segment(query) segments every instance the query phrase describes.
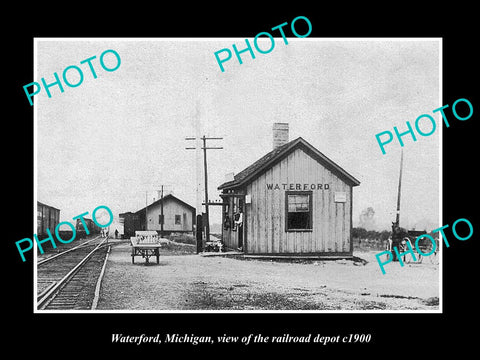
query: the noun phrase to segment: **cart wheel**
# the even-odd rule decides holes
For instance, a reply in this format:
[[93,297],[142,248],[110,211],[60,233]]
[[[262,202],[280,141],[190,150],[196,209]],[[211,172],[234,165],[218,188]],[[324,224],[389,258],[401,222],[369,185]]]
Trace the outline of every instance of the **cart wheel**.
[[420,263],[418,264],[422,263],[424,256],[418,253],[417,254],[417,263]]
[[415,254],[415,259],[417,260],[414,260],[413,256],[410,254],[404,255],[403,259],[405,264],[416,263],[421,263],[422,261],[422,257],[420,254],[416,253]]
[[439,263],[439,256],[438,245],[436,245],[435,250],[432,254],[433,247],[433,246],[434,245],[430,244],[425,248],[427,249],[424,249],[426,254],[431,253],[428,257],[431,264],[438,265]]
[[413,259],[411,255],[404,255],[403,260],[405,261],[403,261],[404,263],[409,264],[414,261],[413,260]]

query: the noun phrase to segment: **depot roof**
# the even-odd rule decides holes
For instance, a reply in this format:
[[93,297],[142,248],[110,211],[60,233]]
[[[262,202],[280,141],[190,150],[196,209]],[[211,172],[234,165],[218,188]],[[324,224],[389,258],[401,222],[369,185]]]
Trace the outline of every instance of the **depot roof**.
[[342,179],[348,184],[352,186],[358,186],[360,182],[338,165],[301,137],[300,137],[274,149],[252,164],[234,176],[234,180],[223,183],[218,188],[218,190],[227,189],[231,189],[243,186],[252,181],[262,174],[262,173],[282,160],[295,150],[300,148],[326,168]]

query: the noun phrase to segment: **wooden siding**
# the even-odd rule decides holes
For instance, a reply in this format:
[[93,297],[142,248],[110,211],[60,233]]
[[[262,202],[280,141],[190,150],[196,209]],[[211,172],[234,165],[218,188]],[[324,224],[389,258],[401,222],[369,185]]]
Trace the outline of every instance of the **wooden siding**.
[[[222,239],[226,247],[230,249],[237,249],[239,245],[239,232],[242,231],[245,233],[245,220],[242,227],[237,227],[237,230],[232,230],[234,226],[234,210],[238,210],[239,201],[242,196],[229,196],[224,199],[224,205],[222,208]],[[225,215],[228,215],[230,222],[230,229],[224,229],[225,221]],[[227,214],[225,204],[228,204],[228,212]],[[243,240],[245,237],[243,235]]]
[[60,210],[47,205],[42,204],[37,202],[37,235],[46,235],[46,229],[49,229],[52,234],[54,233],[56,227],[59,223]]
[[[230,249],[236,249],[238,246],[238,239],[236,231],[232,231],[233,221],[233,201],[234,201],[233,197],[228,197],[223,202],[228,204],[228,212],[226,212],[225,204],[222,208],[222,239],[226,247]],[[230,229],[224,229],[225,219],[225,215],[228,215],[230,222]]]
[[[302,149],[297,149],[246,186],[246,194],[251,194],[251,204],[246,204],[245,213],[245,253],[270,254],[346,253],[351,254],[351,208],[352,194],[351,187],[308,155]],[[330,189],[312,189],[312,231],[285,231],[285,191],[290,189],[284,189],[282,184],[299,184],[307,184],[310,191],[310,184],[328,184]],[[345,192],[347,201],[335,203],[334,198],[335,192]],[[279,184],[280,190],[267,189],[267,184]]]
[[[163,206],[164,222],[164,231],[193,231],[193,214],[192,210],[181,203],[172,199],[166,199]],[[148,230],[154,230],[161,231],[161,225],[159,222],[159,216],[161,213],[161,205],[157,203],[157,204],[148,206]],[[175,224],[175,215],[180,215],[180,224]]]

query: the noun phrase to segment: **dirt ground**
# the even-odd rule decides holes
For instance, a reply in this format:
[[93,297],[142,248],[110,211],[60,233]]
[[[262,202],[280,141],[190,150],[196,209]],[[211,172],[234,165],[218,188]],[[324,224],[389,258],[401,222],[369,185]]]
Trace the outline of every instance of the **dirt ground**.
[[155,258],[147,265],[141,257],[136,257],[135,264],[131,263],[129,243],[121,242],[112,247],[101,288],[97,310],[294,310],[422,310],[439,310],[439,266],[426,261],[400,266],[398,262],[385,265],[386,274],[383,275],[375,258],[376,251],[354,252],[355,260],[336,260],[292,262],[195,255],[193,246],[170,244],[161,250],[160,263],[156,264]]

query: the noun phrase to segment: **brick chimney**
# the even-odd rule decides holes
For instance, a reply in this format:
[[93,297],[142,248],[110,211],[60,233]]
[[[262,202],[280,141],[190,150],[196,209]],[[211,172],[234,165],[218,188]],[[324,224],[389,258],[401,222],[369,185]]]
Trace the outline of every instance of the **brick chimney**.
[[289,142],[289,124],[287,123],[274,123],[273,126],[273,149],[275,149]]

